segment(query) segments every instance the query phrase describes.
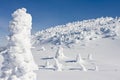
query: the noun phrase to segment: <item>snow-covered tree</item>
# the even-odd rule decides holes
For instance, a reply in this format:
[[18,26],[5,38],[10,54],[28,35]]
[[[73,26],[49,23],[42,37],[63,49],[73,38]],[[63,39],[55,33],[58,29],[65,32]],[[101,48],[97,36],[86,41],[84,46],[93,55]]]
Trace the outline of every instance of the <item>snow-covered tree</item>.
[[82,58],[80,54],[79,53],[76,57],[76,63],[80,64],[81,67],[83,71],[87,71],[86,67],[84,66],[85,62]]
[[81,63],[80,64],[80,65],[83,71],[87,71],[86,67]]
[[76,57],[76,62],[79,63],[85,63],[85,62],[82,58],[80,54],[79,53]]
[[57,51],[55,55],[56,60],[57,59],[61,59],[65,58],[63,51],[63,48],[60,46],[59,46]]
[[92,55],[93,54],[88,54],[88,60],[93,60]]
[[62,65],[63,64],[59,63],[58,59],[54,58],[55,62],[55,65],[54,66],[56,71],[62,71]]
[[34,70],[37,70],[38,68],[36,64],[34,62],[31,50],[31,32],[32,26],[31,28],[32,22],[32,18],[30,14],[26,13],[26,9],[24,8],[20,9],[19,9],[15,11],[12,15],[13,19],[10,23],[9,29],[10,29],[9,41],[7,49],[7,52],[3,54],[4,59],[2,69],[1,67],[2,72],[1,79],[4,80],[36,80],[36,73],[35,75]]
[[99,71],[99,70],[98,66],[95,66],[94,71]]
[[45,68],[49,68],[50,66],[50,64],[48,60],[45,62]]
[[42,46],[41,49],[41,51],[45,51],[46,50],[44,46]]

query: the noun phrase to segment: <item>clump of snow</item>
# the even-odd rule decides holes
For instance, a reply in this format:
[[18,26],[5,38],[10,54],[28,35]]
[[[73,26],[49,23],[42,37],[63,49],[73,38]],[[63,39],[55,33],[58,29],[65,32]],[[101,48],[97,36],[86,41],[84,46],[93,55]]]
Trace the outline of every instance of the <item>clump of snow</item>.
[[48,29],[37,32],[34,36],[33,34],[33,44],[37,44],[35,45],[42,43],[51,43],[57,45],[63,45],[61,44],[67,45],[75,43],[80,43],[82,41],[86,41],[95,40],[99,38],[111,38],[120,37],[120,18],[118,17],[114,18],[110,17],[106,17],[104,18],[102,17],[100,18],[87,20],[74,22],[73,23],[69,23],[65,25],[61,25],[54,27],[52,27]]
[[7,52],[3,53],[4,60],[3,65],[1,69],[2,70],[2,74],[1,78],[5,80],[36,80],[36,74],[32,71],[37,70],[37,66],[34,62],[31,50],[31,40],[32,18],[30,14],[25,12],[28,11],[24,8],[21,9],[19,9],[15,11],[12,15],[13,19],[10,23],[9,30],[10,30],[9,41],[7,49]]

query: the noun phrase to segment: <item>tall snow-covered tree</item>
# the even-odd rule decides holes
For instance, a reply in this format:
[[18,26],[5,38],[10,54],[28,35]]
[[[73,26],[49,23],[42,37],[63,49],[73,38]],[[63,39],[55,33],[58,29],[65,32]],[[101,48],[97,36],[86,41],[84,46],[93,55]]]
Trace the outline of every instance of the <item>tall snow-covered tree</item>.
[[1,67],[2,73],[1,77],[2,79],[0,80],[36,80],[36,75],[34,71],[35,70],[39,69],[38,68],[33,59],[32,53],[31,50],[31,36],[32,22],[32,18],[30,14],[28,13],[26,13],[26,9],[24,8],[20,9],[19,9],[15,11],[12,15],[13,19],[10,23],[9,27],[10,33],[9,37],[9,41],[7,49],[7,52],[3,54],[4,59],[2,69]]

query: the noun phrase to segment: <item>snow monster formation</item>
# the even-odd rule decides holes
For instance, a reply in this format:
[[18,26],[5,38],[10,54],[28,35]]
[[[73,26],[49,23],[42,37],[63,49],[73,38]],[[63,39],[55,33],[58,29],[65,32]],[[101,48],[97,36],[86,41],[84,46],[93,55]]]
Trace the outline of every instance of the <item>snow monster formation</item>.
[[4,59],[2,69],[1,67],[2,75],[1,73],[1,78],[0,80],[36,80],[36,73],[33,71],[38,69],[38,68],[33,59],[32,53],[31,50],[31,40],[32,18],[30,14],[26,13],[26,9],[24,8],[20,9],[19,9],[15,11],[12,15],[13,19],[10,23],[9,30],[10,30],[9,41],[7,49],[7,52],[3,54]]

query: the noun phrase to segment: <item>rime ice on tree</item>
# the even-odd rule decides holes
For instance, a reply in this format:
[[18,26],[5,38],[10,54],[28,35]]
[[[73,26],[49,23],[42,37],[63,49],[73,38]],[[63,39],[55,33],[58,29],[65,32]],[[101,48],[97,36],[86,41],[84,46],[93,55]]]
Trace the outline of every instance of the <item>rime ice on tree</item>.
[[84,61],[79,53],[76,57],[76,62],[79,63],[84,63]]
[[76,57],[76,61],[79,65],[80,64],[81,67],[83,71],[87,71],[86,67],[84,66],[85,62],[82,58],[80,54],[79,53]]
[[62,71],[62,64],[60,63],[59,62],[56,58],[54,58],[55,62],[55,65],[54,66],[56,71]]
[[96,65],[94,71],[99,71],[98,65],[97,67]]
[[49,64],[48,59],[45,64],[45,68],[49,68],[50,66],[50,62]]
[[93,60],[92,55],[93,54],[88,54],[88,60]]
[[37,66],[34,62],[33,57],[31,51],[31,42],[30,40],[31,36],[31,32],[32,26],[31,28],[32,22],[32,18],[30,14],[26,13],[26,9],[24,8],[21,9],[19,9],[15,11],[12,15],[13,19],[10,23],[10,25],[9,30],[10,28],[9,42],[7,50],[7,52],[3,54],[4,59],[3,66],[1,69],[2,71],[2,76],[1,76],[3,80],[36,80],[36,74],[32,71],[37,70]]
[[59,46],[55,56],[56,59],[61,59],[65,58],[65,57],[63,53],[63,48],[60,46]]
[[83,71],[87,71],[86,67],[81,63],[80,64],[80,65]]

